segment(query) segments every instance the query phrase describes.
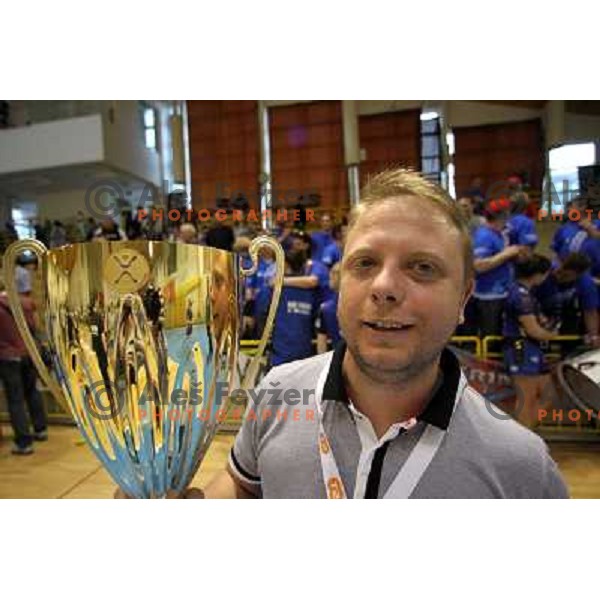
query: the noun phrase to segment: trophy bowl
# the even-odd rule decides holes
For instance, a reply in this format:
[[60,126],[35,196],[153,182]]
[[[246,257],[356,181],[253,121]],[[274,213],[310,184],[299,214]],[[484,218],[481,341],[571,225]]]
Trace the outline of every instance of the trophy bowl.
[[[15,241],[5,252],[6,285],[13,316],[42,380],[56,398],[71,413],[84,439],[122,491],[132,498],[163,498],[170,490],[180,494],[193,479],[223,418],[238,359],[242,279],[257,270],[259,249],[269,247],[275,254],[277,266],[267,324],[255,355],[245,373],[242,389],[252,384],[272,328],[283,281],[283,252],[277,241],[263,235],[252,242],[249,252],[254,265],[249,269],[241,269],[238,255],[217,249],[178,243],[146,241],[92,242],[62,246],[49,250],[38,240]],[[15,283],[14,272],[17,257],[28,250],[36,254],[40,262],[44,298],[39,309],[51,363],[47,369],[26,322]]]

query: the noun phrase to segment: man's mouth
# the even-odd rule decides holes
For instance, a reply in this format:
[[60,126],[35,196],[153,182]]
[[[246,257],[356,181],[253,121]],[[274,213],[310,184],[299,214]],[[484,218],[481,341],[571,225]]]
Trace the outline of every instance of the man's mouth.
[[368,321],[363,321],[363,324],[369,328],[376,331],[389,332],[405,331],[413,327],[414,325],[410,323],[406,323],[398,321],[390,320],[370,320]]

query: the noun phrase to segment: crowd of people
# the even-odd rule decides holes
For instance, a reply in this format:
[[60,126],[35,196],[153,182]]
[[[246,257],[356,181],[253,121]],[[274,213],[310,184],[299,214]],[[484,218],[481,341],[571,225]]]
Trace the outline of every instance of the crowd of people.
[[[471,233],[474,279],[474,286],[461,323],[455,332],[456,336],[498,336],[503,347],[505,368],[524,395],[525,407],[520,419],[529,425],[536,425],[535,409],[539,404],[549,367],[545,359],[546,344],[558,335],[580,336],[588,347],[599,347],[600,221],[567,221],[556,230],[551,246],[554,255],[550,258],[538,253],[537,223],[527,194],[517,186],[505,197],[487,199],[473,189],[456,201]],[[320,215],[319,229],[308,232],[287,220],[267,232],[258,223],[213,221],[209,224],[186,221],[166,227],[149,220],[139,221],[127,210],[118,221],[109,217],[97,222],[80,212],[68,228],[59,221],[35,226],[35,237],[49,247],[98,239],[112,241],[137,239],[166,240],[209,246],[238,253],[243,266],[250,266],[249,247],[254,236],[265,234],[276,237],[284,250],[285,264],[283,287],[269,346],[269,365],[275,366],[326,352],[337,345],[342,336],[337,318],[340,264],[347,221],[336,222],[328,212]],[[33,441],[46,439],[45,419],[34,381],[35,372],[12,321],[5,293],[0,290],[0,377],[8,394],[17,455],[30,453]],[[267,248],[261,252],[255,274],[244,280],[243,297],[242,339],[257,340],[264,334],[276,272],[275,255]],[[24,259],[17,272],[19,289],[33,329],[35,312],[31,297],[31,269],[35,269],[35,261]],[[585,212],[586,200],[578,197],[571,206]],[[34,428],[29,434],[25,409],[27,405]],[[574,348],[566,343],[563,348],[565,354]],[[16,360],[21,368],[14,370]]]
[[[600,282],[600,221],[566,221],[555,231],[551,244],[552,258],[538,252],[539,238],[536,219],[531,214],[527,193],[517,190],[508,197],[491,199],[485,202],[466,196],[459,199],[459,205],[471,229],[475,283],[473,293],[465,311],[465,318],[456,333],[461,336],[500,336],[502,340],[505,368],[521,392],[525,408],[520,415],[523,422],[531,426],[537,424],[536,412],[542,402],[542,394],[548,379],[549,366],[545,358],[549,342],[559,336],[570,336],[571,341],[560,345],[561,354],[564,358],[578,346],[600,347],[598,311],[600,307],[598,286]],[[577,197],[568,208],[586,209],[586,199]]]

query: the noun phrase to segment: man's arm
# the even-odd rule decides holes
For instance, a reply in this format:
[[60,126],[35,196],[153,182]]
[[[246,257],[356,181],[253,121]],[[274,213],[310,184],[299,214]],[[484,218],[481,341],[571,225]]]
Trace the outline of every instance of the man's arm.
[[519,322],[525,331],[528,337],[542,341],[551,341],[557,334],[554,332],[543,328],[534,314],[519,315]]
[[483,273],[494,269],[519,255],[521,251],[522,246],[509,246],[497,254],[491,257],[475,259],[473,264],[474,268],[477,273]]
[[294,276],[284,277],[283,284],[285,286],[300,288],[305,289],[312,289],[318,287],[319,280],[316,275],[310,275],[308,276]]
[[317,354],[325,354],[328,350],[328,337],[326,333],[319,332],[317,335],[317,342],[316,340],[317,348]]
[[598,311],[596,310],[585,310],[583,313],[583,317],[588,338],[589,342],[592,346],[597,347],[600,345],[599,331],[598,330],[599,326]]

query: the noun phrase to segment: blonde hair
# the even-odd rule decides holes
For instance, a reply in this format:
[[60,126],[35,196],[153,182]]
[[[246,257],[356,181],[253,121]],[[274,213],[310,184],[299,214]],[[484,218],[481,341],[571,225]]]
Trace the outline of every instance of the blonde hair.
[[382,171],[369,179],[361,191],[361,197],[359,203],[353,207],[349,214],[346,238],[361,216],[374,206],[382,202],[393,201],[400,197],[411,196],[417,201],[426,201],[436,206],[459,233],[463,247],[465,282],[473,278],[473,270],[472,247],[469,226],[465,221],[457,203],[440,186],[429,181],[419,173],[409,169],[400,168]]

